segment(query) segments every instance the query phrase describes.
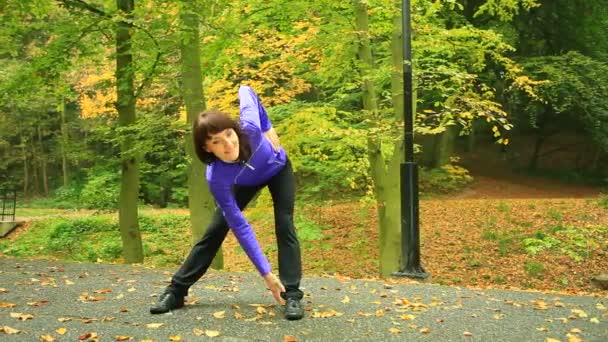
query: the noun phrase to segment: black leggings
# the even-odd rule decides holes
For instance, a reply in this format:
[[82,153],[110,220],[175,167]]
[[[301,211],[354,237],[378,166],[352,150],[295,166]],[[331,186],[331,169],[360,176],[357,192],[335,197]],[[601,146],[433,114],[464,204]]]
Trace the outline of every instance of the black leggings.
[[[275,231],[278,247],[279,277],[287,291],[281,294],[284,299],[291,298],[301,299],[303,295],[299,288],[301,277],[301,256],[299,242],[295,230],[293,216],[295,196],[295,179],[290,161],[288,159],[285,167],[265,184],[253,187],[235,186],[234,193],[238,207],[243,210],[254,197],[264,186],[268,186],[273,201],[275,222]],[[188,256],[178,271],[173,275],[171,283],[168,289],[178,295],[186,296],[190,287],[204,275],[225,238],[229,229],[221,209],[217,208],[211,223],[203,236],[193,247]]]

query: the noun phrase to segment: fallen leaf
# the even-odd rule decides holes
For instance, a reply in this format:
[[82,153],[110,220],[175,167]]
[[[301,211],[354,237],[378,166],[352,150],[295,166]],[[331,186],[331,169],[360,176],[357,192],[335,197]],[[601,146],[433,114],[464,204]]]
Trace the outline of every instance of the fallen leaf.
[[474,335],[470,332],[466,331],[462,334],[465,336],[468,336],[469,337]]
[[46,334],[40,336],[40,341],[45,342],[52,342],[56,341],[54,337],[52,335]]
[[8,290],[4,288],[0,288],[0,294],[6,293],[10,292]]
[[381,317],[385,315],[385,313],[383,309],[378,309],[380,310],[376,310],[375,315],[377,317]]
[[312,318],[319,318],[338,317],[343,315],[343,313],[339,312],[336,311],[332,309],[332,310],[320,312],[318,311],[313,312],[311,315]]
[[360,316],[367,317],[374,315],[372,313],[362,312],[361,312],[356,313]]
[[116,336],[115,339],[117,341],[129,341],[133,339],[133,337],[129,336],[124,336],[118,335],[120,336]]
[[82,296],[78,298],[81,300],[79,301],[88,302],[94,302],[106,300],[104,296]]
[[431,329],[427,327],[425,327],[419,330],[419,332],[423,334],[429,334],[431,331]]
[[127,291],[129,292],[133,292],[137,290],[133,287],[129,288]]
[[58,317],[58,321],[63,322],[71,321],[73,319],[71,318],[60,317],[59,319]]
[[590,319],[591,324],[592,323],[599,324],[599,319],[596,317],[594,317]]
[[219,331],[211,330],[205,330],[205,335],[209,337],[216,337],[220,335],[220,332]]
[[411,320],[415,319],[415,316],[410,314],[406,314],[399,316],[401,319],[406,320]]
[[19,319],[20,320],[24,321],[30,319],[32,319],[34,316],[30,314],[14,313],[10,313],[10,317]]
[[119,311],[120,312],[122,313],[129,312],[129,309],[126,307],[121,307]]
[[601,303],[597,303],[596,306],[596,307],[598,310],[602,310],[603,311],[608,309],[608,308]]
[[13,334],[18,334],[22,331],[9,327],[10,326],[4,326],[0,327],[0,332],[3,332],[10,335]]
[[235,320],[236,319],[238,320],[243,318],[244,317],[241,313],[237,311],[237,312],[234,313]]
[[341,302],[345,304],[346,304],[350,303],[350,298],[347,296],[345,296],[343,300]]
[[291,335],[284,335],[283,340],[283,342],[297,342],[297,340],[295,336]]
[[549,329],[545,327],[537,327],[536,330],[546,332],[548,332]]
[[39,301],[33,302],[29,302],[26,304],[30,306],[34,306],[38,307],[43,305],[48,304],[48,300],[43,300]]
[[177,335],[178,336],[170,336],[169,341],[172,342],[178,342],[182,341],[181,336]]
[[579,334],[583,332],[578,328],[574,328],[570,330],[570,333],[574,334],[577,333]]
[[560,340],[548,337],[546,338],[546,342],[561,342]]
[[16,306],[16,304],[12,303],[4,302],[0,302],[0,308],[11,308]]
[[163,323],[149,323],[151,324],[147,324],[146,327],[152,329],[156,329],[164,325]]
[[568,342],[582,342],[583,340],[575,335],[569,333],[567,334],[568,340]]
[[263,314],[267,312],[267,310],[263,307],[260,306],[256,308],[256,312],[259,314]]
[[572,309],[571,312],[575,313],[578,317],[583,318],[584,318],[588,317],[587,313],[580,309]]
[[75,283],[67,279],[64,280],[64,281],[66,285],[74,285]]
[[90,338],[91,336],[92,338],[92,333],[88,332],[90,333],[87,333],[79,335],[78,340],[86,340]]
[[201,336],[206,333],[204,331],[200,329],[195,328],[194,327],[193,332],[196,336]]
[[561,302],[555,302],[554,305],[556,307],[565,307],[565,304]]
[[109,288],[103,288],[105,289],[97,290],[93,291],[94,293],[103,294],[111,293],[113,291]]
[[390,333],[395,334],[400,334],[401,332],[401,330],[393,327],[394,328],[390,328],[389,331]]
[[225,311],[218,311],[220,312],[216,312],[212,315],[216,318],[221,319],[225,318]]
[[62,327],[63,328],[58,328],[56,331],[58,334],[63,335],[68,331],[67,329]]

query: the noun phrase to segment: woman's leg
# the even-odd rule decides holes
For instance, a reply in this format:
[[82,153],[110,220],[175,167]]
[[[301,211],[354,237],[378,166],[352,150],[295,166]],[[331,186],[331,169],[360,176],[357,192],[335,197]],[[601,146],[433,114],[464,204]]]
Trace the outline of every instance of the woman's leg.
[[298,299],[302,299],[303,294],[299,287],[302,274],[300,245],[296,234],[293,217],[295,197],[295,179],[290,161],[288,159],[285,167],[267,183],[273,200],[275,221],[275,229],[278,247],[279,275],[281,281],[286,288],[286,292],[282,295],[284,299],[291,298]]
[[[211,223],[203,236],[193,247],[188,256],[180,268],[173,276],[169,290],[179,296],[186,296],[190,287],[204,275],[207,270],[225,238],[229,229],[225,220],[221,209],[217,208],[214,215]],[[234,191],[238,207],[243,210],[261,188],[259,187],[236,187]]]

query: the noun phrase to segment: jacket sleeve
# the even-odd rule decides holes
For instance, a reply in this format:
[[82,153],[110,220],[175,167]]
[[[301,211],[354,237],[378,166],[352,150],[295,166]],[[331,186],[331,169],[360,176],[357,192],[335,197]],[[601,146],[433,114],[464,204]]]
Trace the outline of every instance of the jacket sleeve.
[[250,86],[241,85],[239,89],[240,117],[242,122],[254,125],[263,132],[267,132],[272,126],[267,114],[266,110],[260,101],[258,96]]
[[227,223],[247,255],[259,272],[262,277],[271,272],[271,267],[267,259],[263,253],[256,238],[255,233],[250,225],[245,218],[242,212],[238,207],[230,186],[226,186],[216,183],[209,183],[209,188],[222,212]]

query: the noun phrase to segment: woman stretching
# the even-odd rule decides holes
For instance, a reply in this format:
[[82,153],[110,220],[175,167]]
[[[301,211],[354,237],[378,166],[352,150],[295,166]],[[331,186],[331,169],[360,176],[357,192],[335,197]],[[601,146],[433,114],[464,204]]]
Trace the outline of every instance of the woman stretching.
[[[173,275],[171,283],[150,310],[151,314],[158,314],[182,307],[189,288],[204,275],[225,238],[230,227],[245,252],[262,276],[267,287],[279,303],[285,302],[284,318],[295,321],[304,317],[301,302],[304,293],[300,290],[301,270],[301,257],[300,248],[293,221],[295,190],[295,181],[291,164],[275,133],[266,111],[255,92],[248,86],[241,86],[239,90],[240,110],[240,122],[233,120],[226,114],[216,111],[210,111],[200,114],[193,124],[193,133],[195,148],[198,158],[207,165],[206,180],[218,206],[211,223],[204,235],[194,246],[179,270]],[[251,226],[241,212],[260,190],[266,186],[269,190],[273,201],[276,237],[278,246],[279,280],[272,272],[270,264],[261,249]]]

